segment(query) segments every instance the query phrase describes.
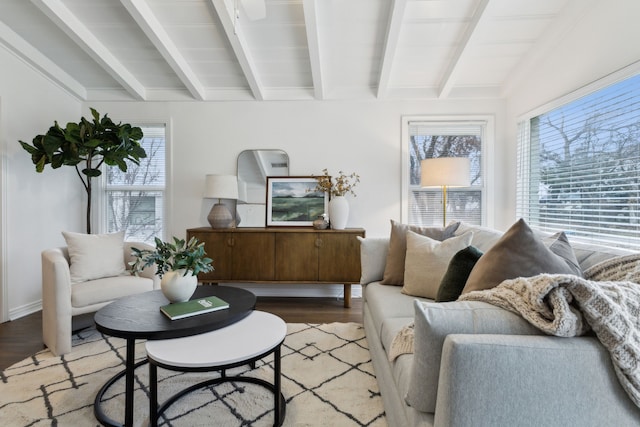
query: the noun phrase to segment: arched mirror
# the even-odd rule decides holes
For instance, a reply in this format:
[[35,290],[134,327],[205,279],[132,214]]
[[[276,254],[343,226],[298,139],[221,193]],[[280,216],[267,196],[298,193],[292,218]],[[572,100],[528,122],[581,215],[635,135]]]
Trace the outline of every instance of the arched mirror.
[[237,171],[239,196],[237,207],[237,212],[241,219],[238,227],[265,227],[266,199],[266,176],[289,176],[289,156],[285,151],[273,149],[243,150],[237,157]]

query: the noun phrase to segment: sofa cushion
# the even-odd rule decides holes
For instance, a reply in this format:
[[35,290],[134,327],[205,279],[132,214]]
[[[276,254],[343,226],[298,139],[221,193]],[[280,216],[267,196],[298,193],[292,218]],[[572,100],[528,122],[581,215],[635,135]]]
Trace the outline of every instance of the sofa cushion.
[[468,246],[456,253],[451,260],[445,273],[440,283],[435,301],[438,302],[444,302],[455,301],[460,295],[472,270],[477,262],[484,253],[474,246]]
[[503,235],[503,232],[491,228],[468,224],[461,221],[454,234],[455,235],[461,235],[471,231],[474,233],[471,244],[483,252],[487,252]]
[[600,263],[616,257],[636,254],[637,252],[630,249],[607,247],[593,243],[572,242],[572,246],[576,255],[578,261],[583,272],[585,272],[590,268]]
[[62,232],[67,245],[70,261],[70,274],[72,283],[77,283],[106,277],[117,276],[125,273],[124,254],[124,231],[107,234],[86,234],[71,232]]
[[381,331],[383,322],[388,319],[393,318],[413,319],[414,314],[413,301],[421,298],[413,298],[401,293],[401,287],[383,285],[379,282],[373,282],[363,287],[363,298],[368,308],[373,325],[378,332]]
[[389,246],[382,283],[386,285],[391,285],[402,286],[404,282],[405,261],[406,251],[406,232],[409,230],[422,235],[427,236],[439,241],[445,240],[453,235],[459,223],[453,222],[444,228],[440,227],[422,227],[404,224],[391,220],[391,229],[389,241]]
[[72,284],[71,289],[71,303],[72,307],[79,308],[101,303],[109,302],[125,296],[132,295],[153,290],[153,279],[128,275],[117,276],[87,281],[80,283]]
[[502,334],[525,335],[541,335],[542,333],[518,315],[487,303],[459,301],[442,303],[414,301],[415,314],[414,341],[414,352],[412,374],[406,399],[407,403],[417,410],[424,412],[435,412],[442,348],[446,336],[450,334]]
[[389,246],[389,237],[383,237],[373,238],[369,237],[365,238],[356,236],[360,243],[361,274],[360,283],[363,285],[376,281],[382,280],[385,268],[385,264]]
[[575,274],[581,274],[569,265],[572,264],[560,255],[568,253],[561,239],[552,240],[557,250],[561,248],[559,255],[545,245],[541,238],[537,237],[523,219],[520,219],[479,259],[472,271],[462,292],[463,294],[473,291],[493,288],[505,280],[520,277],[531,277],[542,273]]
[[414,296],[418,296],[432,299],[436,298],[439,287],[450,261],[455,254],[469,245],[474,234],[470,232],[463,235],[449,238],[441,242],[428,237],[420,235],[411,231],[407,231],[407,247],[406,254],[403,293]]

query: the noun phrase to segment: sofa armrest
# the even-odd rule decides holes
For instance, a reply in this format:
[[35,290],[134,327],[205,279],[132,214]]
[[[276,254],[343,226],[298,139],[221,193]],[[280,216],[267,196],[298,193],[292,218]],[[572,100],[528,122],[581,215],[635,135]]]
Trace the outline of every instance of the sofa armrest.
[[[153,246],[146,243],[140,242],[124,242],[124,256],[125,266],[128,271],[132,270],[131,269],[131,263],[135,261],[135,257],[132,253],[132,247],[135,247],[139,249],[146,249],[153,250],[154,248]],[[159,276],[156,275],[156,269],[155,264],[150,266],[146,267],[141,271],[137,273],[138,276],[153,279],[153,289],[160,289],[160,284],[161,280]]]
[[382,280],[387,258],[390,237],[369,237],[365,238],[358,236],[361,245],[360,249],[361,269],[361,275],[360,284],[365,285],[372,282]]
[[564,338],[540,336],[453,334],[447,337],[444,342],[435,415],[435,426],[448,427],[512,425],[525,426],[566,426],[570,425],[591,426],[615,425],[620,426],[636,425],[640,415],[640,411],[627,396],[618,381],[608,353],[594,337]]
[[47,308],[57,311],[63,311],[71,313],[71,284],[69,262],[67,253],[65,248],[55,248],[45,250],[41,253],[42,269],[42,284],[43,304],[46,304]]
[[71,345],[72,314],[71,297],[71,282],[67,249],[62,247],[44,250],[41,254],[42,270],[42,304],[43,342],[51,349],[54,354],[63,354],[70,351]]

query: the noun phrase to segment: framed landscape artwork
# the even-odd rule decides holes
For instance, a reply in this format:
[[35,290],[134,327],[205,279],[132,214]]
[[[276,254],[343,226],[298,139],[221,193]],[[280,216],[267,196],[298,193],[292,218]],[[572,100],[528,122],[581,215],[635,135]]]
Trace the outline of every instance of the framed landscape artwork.
[[318,216],[328,212],[329,195],[325,192],[316,191],[317,179],[309,176],[300,176],[296,177],[267,177],[266,226],[312,226],[314,221]]

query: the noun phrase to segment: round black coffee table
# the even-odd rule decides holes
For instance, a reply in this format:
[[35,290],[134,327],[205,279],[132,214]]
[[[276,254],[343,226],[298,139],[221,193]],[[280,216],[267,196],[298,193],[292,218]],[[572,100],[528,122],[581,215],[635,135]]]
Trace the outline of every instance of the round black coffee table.
[[[232,287],[203,285],[197,287],[192,299],[215,295],[229,303],[230,308],[172,321],[160,312],[159,307],[169,303],[160,290],[151,291],[122,298],[100,309],[94,317],[97,330],[107,335],[126,339],[126,358],[125,369],[106,382],[96,396],[94,404],[94,415],[105,426],[133,426],[134,404],[134,369],[147,362],[147,358],[135,364],[135,339],[155,340],[184,337],[203,333],[230,325],[248,316],[256,306],[256,295],[246,290]],[[123,425],[106,416],[101,407],[103,394],[124,375],[125,377],[125,420]]]

